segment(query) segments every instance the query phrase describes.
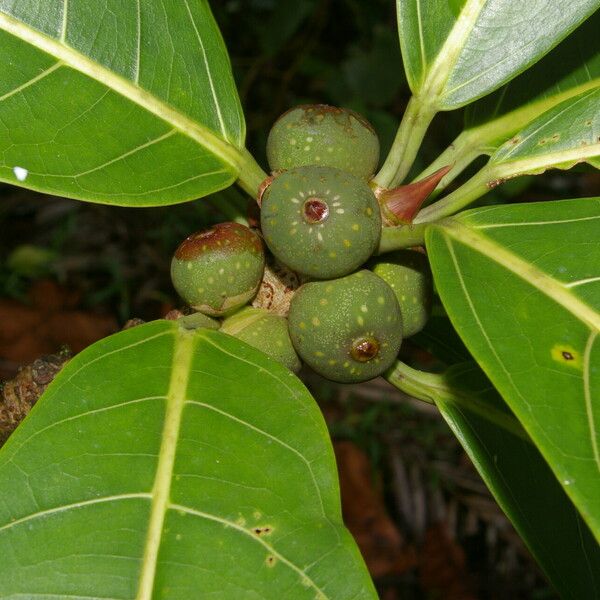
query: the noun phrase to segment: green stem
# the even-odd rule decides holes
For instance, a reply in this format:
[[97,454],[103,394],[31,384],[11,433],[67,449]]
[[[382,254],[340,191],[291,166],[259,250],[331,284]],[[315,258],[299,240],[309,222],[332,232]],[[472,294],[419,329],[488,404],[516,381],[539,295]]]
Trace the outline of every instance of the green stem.
[[425,208],[419,213],[415,219],[415,224],[421,224],[436,221],[454,214],[466,206],[478,199],[491,189],[490,182],[491,181],[489,169],[485,168],[480,171],[464,184],[444,198]]
[[457,387],[448,381],[451,377],[451,371],[453,379],[466,366],[469,371],[474,367],[473,363],[461,363],[450,368],[447,372],[440,374],[427,373],[412,368],[400,361],[396,361],[392,368],[385,373],[385,377],[393,386],[409,395],[426,402],[438,405],[446,403],[460,406],[519,437],[527,441],[531,441],[518,421],[511,415],[496,408],[491,404],[464,390]]
[[436,112],[432,105],[418,97],[412,96],[404,114],[391,149],[382,168],[374,179],[375,183],[383,188],[391,188],[400,184],[404,179],[412,166],[427,130]]
[[434,173],[445,166],[452,165],[452,169],[445,175],[429,198],[431,200],[435,198],[477,158],[488,150],[488,146],[481,140],[477,130],[467,130],[462,132],[446,150],[420,174],[415,179],[416,182]]
[[377,254],[381,254],[392,251],[404,248],[408,248],[424,244],[424,237],[427,224],[416,226],[412,225],[403,225],[391,227],[383,227],[379,246]]
[[434,404],[436,399],[439,395],[441,390],[445,390],[443,375],[423,372],[412,368],[400,361],[396,361],[392,367],[385,373],[385,377],[393,386],[409,395],[426,402]]
[[238,164],[240,169],[239,176],[237,182],[239,186],[253,198],[257,197],[261,184],[268,176],[256,161],[250,152],[245,148],[241,153],[241,159]]

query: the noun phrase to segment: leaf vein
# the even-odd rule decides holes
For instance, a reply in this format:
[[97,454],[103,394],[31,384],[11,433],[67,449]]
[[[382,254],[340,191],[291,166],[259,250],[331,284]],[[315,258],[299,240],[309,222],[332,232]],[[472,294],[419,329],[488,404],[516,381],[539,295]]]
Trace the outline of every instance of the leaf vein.
[[319,600],[328,600],[329,598],[321,588],[316,584],[314,580],[307,575],[304,569],[300,568],[291,561],[278,552],[274,547],[263,539],[236,523],[215,515],[196,510],[179,504],[170,504],[168,508],[222,524],[227,528],[231,528],[247,536],[261,545],[280,561],[298,574],[301,578],[303,582],[309,585],[317,592]]
[[123,500],[142,498],[152,498],[150,493],[134,493],[114,495],[86,500],[41,511],[22,517],[0,526],[0,532],[7,530],[32,520],[87,506]]
[[50,67],[26,82],[20,85],[9,92],[0,97],[0,102],[1,102],[17,94],[40,81],[64,65],[61,61],[57,61],[55,64]]
[[213,411],[242,425],[270,439],[293,453],[304,462],[311,476],[318,497],[322,516],[326,515],[319,487],[314,473],[312,469],[310,461],[299,451],[282,440],[271,434],[233,415],[206,403],[193,400],[187,400],[186,403],[187,404],[203,407]]

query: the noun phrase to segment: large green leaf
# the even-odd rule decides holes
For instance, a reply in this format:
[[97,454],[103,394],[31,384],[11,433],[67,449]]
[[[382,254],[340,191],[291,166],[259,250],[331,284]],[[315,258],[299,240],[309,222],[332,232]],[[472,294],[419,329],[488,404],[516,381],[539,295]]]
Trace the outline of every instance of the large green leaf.
[[[575,96],[591,88],[600,86],[600,46],[593,42],[600,28],[600,12],[596,12],[572,34],[541,60],[525,72],[495,92],[470,105],[465,111],[465,122],[466,130],[482,126],[503,117],[504,130],[508,130],[504,141],[534,118],[569,97]],[[498,130],[497,135],[505,133]]]
[[435,204],[423,209],[415,219],[416,223],[433,220],[452,214],[508,179],[529,174],[539,174],[551,168],[568,169],[581,162],[587,162],[598,167],[600,160],[600,86],[580,94],[559,104],[530,123],[494,152],[486,166],[462,186]]
[[0,453],[0,598],[157,598],[306,599],[377,598],[354,542],[342,524],[334,458],[325,424],[314,401],[297,378],[278,363],[237,340],[219,332],[183,330],[175,322],[159,321],[117,334],[84,351],[66,366]]
[[558,104],[591,89],[600,87],[600,47],[592,42],[600,29],[600,11],[595,13],[577,30],[534,66],[495,92],[468,106],[465,115],[465,129],[453,142],[417,179],[421,179],[447,165],[454,165],[438,186],[438,191],[442,189],[456,177],[476,158],[483,154],[492,154],[497,148],[529,123]]
[[503,145],[492,155],[488,168],[501,178],[525,174],[536,174],[552,167],[569,167],[574,164],[600,155],[600,86],[561,103],[531,123],[514,137]]
[[435,403],[472,460],[478,471],[501,507],[510,519],[540,565],[563,598],[595,598],[600,587],[600,547],[539,452],[492,385],[477,365],[471,361],[454,365],[439,375],[417,371],[399,362],[385,375],[391,383],[407,393],[415,392],[421,399]]
[[[453,367],[446,375],[446,383],[453,393],[438,395],[434,401],[469,455],[487,485],[559,593],[561,598],[577,600],[596,597],[600,589],[600,548],[539,452],[516,422],[511,424],[512,415],[479,368],[466,364]],[[492,418],[497,415],[501,418],[496,421]]]
[[427,244],[438,291],[453,323],[467,346],[523,425],[596,536],[600,538],[600,348],[600,246],[597,242],[600,223],[600,198],[537,204],[491,207],[469,211],[427,229]]
[[181,202],[227,187],[237,178],[245,133],[244,122],[225,47],[206,0],[183,0],[174,3],[161,0],[104,0],[100,2],[31,0],[22,1],[0,0],[0,179],[59,195],[105,203],[143,206]]
[[396,0],[401,44],[407,77],[414,94],[433,104],[437,109],[446,110],[457,108],[489,93],[514,77],[539,60],[599,7],[598,0],[574,0],[566,3],[561,0],[534,0],[527,2],[515,0]]

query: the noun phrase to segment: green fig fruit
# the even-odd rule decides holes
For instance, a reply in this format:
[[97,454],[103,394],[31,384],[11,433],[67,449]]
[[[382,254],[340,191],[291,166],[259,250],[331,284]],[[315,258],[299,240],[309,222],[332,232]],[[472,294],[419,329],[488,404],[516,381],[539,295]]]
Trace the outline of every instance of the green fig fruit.
[[181,327],[188,330],[205,329],[218,330],[221,326],[221,322],[200,312],[195,312],[187,315],[184,315],[177,319]]
[[248,228],[238,223],[228,222],[216,225],[208,229],[189,236],[177,249],[171,263],[171,276],[174,287],[183,299],[195,309],[210,316],[222,316],[236,310],[254,297],[261,282],[265,261],[264,251],[260,237]]
[[261,308],[246,307],[224,320],[221,331],[237,338],[256,348],[284,365],[293,372],[298,372],[301,367],[301,362],[292,344],[288,330],[286,318],[269,312]]
[[273,171],[283,170],[306,165],[318,165],[338,168],[365,179],[370,178],[377,167],[379,159],[379,140],[373,128],[361,115],[349,110],[321,104],[299,106],[283,114],[272,127],[267,142],[267,153],[269,165]]
[[399,303],[403,319],[403,329],[404,337],[412,336],[423,329],[430,315],[433,292],[432,274],[426,256],[420,252],[413,250],[400,250],[375,259],[369,266],[373,272],[384,280],[394,291]]
[[266,243],[277,259],[299,274],[319,279],[330,279],[348,274],[360,267],[373,253],[378,246],[381,233],[381,214],[378,203],[370,187],[364,180],[343,171],[329,167],[306,166],[286,171],[278,175],[267,188],[262,197],[261,226]]
[[390,367],[398,354],[402,340],[402,319],[399,305],[393,290],[378,276],[367,270],[363,270],[336,280],[305,283],[292,298],[288,320],[290,335],[295,348],[302,359],[319,374],[334,381],[350,383],[363,381],[376,377]]

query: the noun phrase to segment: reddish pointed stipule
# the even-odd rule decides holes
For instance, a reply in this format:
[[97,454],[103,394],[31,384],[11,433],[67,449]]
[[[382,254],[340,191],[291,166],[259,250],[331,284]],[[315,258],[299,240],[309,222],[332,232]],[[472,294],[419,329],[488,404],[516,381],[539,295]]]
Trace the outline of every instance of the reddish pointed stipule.
[[440,169],[422,180],[409,184],[386,190],[381,190],[377,195],[381,205],[384,217],[391,225],[408,224],[412,223],[414,218],[425,201],[435,189],[440,181],[451,170],[452,166],[451,164]]

